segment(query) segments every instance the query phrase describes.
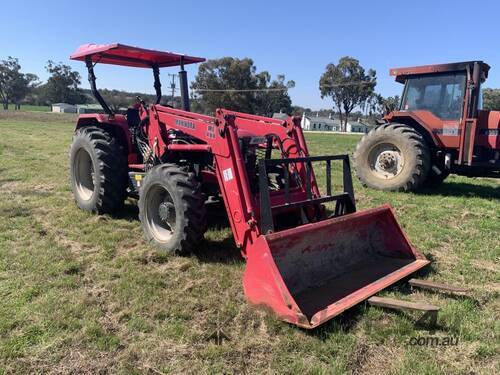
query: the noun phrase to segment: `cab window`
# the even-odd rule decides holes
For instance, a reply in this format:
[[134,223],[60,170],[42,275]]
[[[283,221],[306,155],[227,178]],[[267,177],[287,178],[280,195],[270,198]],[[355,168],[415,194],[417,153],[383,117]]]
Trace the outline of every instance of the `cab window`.
[[452,120],[461,118],[465,88],[466,76],[465,72],[456,73],[436,74],[409,78],[406,83],[405,93],[402,101],[401,110],[413,111],[420,110],[426,110],[431,112],[438,117],[444,120]]

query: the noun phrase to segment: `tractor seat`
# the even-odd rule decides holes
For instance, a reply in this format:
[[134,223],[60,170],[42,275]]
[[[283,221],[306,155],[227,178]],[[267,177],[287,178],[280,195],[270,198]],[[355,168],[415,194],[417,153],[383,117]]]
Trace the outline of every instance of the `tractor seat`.
[[141,121],[139,114],[139,110],[134,108],[128,108],[126,112],[126,116],[127,122],[129,127],[135,127],[139,125]]

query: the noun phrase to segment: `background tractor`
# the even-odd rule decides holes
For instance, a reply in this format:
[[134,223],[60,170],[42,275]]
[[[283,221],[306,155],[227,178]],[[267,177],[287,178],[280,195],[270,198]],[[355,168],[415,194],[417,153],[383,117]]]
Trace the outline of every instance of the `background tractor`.
[[[201,58],[116,44],[81,46],[70,58],[86,62],[92,92],[106,113],[79,115],[70,154],[70,168],[72,189],[77,205],[84,210],[101,214],[117,212],[127,197],[138,198],[139,217],[146,239],[163,252],[185,254],[198,249],[207,227],[206,200],[223,200],[236,245],[247,263],[243,279],[244,292],[250,302],[268,307],[282,319],[305,328],[313,328],[427,265],[429,261],[412,246],[395,219],[392,209],[388,205],[356,213],[348,155],[310,156],[300,125],[300,118],[294,117],[280,120],[220,109],[212,116],[190,112],[187,79],[184,65],[205,60]],[[112,112],[97,90],[94,66],[99,63],[152,69],[157,102],[149,105],[140,99],[125,115]],[[160,105],[162,95],[159,68],[180,66],[182,110]],[[313,164],[322,166],[325,184],[324,195],[320,191]],[[335,193],[332,180],[342,187]],[[325,206],[328,201],[332,204],[330,212]]]
[[390,75],[395,76],[396,81],[405,84],[399,109],[386,115],[383,123],[364,136],[358,144],[354,156],[355,169],[358,177],[363,184],[376,189],[398,191],[413,191],[423,186],[437,186],[451,173],[468,176],[489,177],[500,177],[500,138],[499,133],[500,111],[482,111],[481,84],[486,80],[490,66],[481,61],[470,61],[457,63],[390,69]]

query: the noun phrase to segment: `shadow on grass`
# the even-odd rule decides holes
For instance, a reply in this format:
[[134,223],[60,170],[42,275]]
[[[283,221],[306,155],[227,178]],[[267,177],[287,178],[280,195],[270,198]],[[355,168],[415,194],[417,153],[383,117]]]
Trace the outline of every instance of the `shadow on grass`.
[[131,201],[130,199],[126,201],[124,206],[120,211],[113,214],[110,216],[114,219],[120,219],[130,221],[138,221],[139,219],[139,210],[137,205],[137,201]]
[[466,183],[452,182],[445,182],[438,187],[434,188],[425,188],[420,191],[419,194],[424,195],[439,195],[444,196],[467,197],[477,197],[487,199],[493,198],[496,199],[500,199],[500,187],[496,187]]
[[[217,229],[227,227],[229,227],[229,223],[226,212],[223,202],[206,202],[207,215],[207,219],[208,229]],[[134,199],[130,198],[125,202],[124,207],[118,212],[113,214],[111,217],[115,219],[121,219],[131,221],[139,221],[139,214],[138,201]]]
[[[232,233],[217,240],[206,239],[197,250],[191,254],[195,256],[202,262],[211,263],[231,264],[244,263],[244,260],[241,255],[240,250],[236,247]],[[206,204],[208,221],[207,225],[208,229],[217,230],[225,229],[229,227],[229,223],[223,202],[211,202]],[[139,210],[136,201],[128,200],[122,210],[112,216],[115,219],[120,219],[130,221],[139,221]]]
[[233,236],[231,235],[220,241],[205,240],[202,246],[192,254],[197,257],[200,262],[209,263],[232,264],[244,264],[245,262],[239,249],[235,245]]
[[[212,240],[206,239],[198,251],[194,252],[194,254],[201,262],[229,264],[241,264],[245,262],[241,254],[240,249],[237,248],[231,231],[219,240]],[[219,201],[215,202],[206,202],[207,216],[207,228],[213,230],[221,230],[226,229],[230,226],[225,207],[223,201]]]
[[345,311],[341,314],[312,330],[302,329],[307,335],[318,338],[323,341],[327,340],[332,334],[347,333],[354,329],[363,317],[366,310],[366,304],[362,302]]

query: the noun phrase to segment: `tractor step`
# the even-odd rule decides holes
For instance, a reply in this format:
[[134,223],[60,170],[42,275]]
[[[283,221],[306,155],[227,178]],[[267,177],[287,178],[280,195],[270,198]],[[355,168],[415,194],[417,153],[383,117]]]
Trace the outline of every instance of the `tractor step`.
[[450,293],[464,293],[468,292],[468,289],[460,287],[430,281],[426,280],[422,280],[413,278],[408,281],[408,282],[412,287],[416,287],[424,289],[440,291]]
[[147,173],[141,172],[129,172],[129,187],[131,195],[133,195],[138,196],[140,189],[142,183],[146,174]]

